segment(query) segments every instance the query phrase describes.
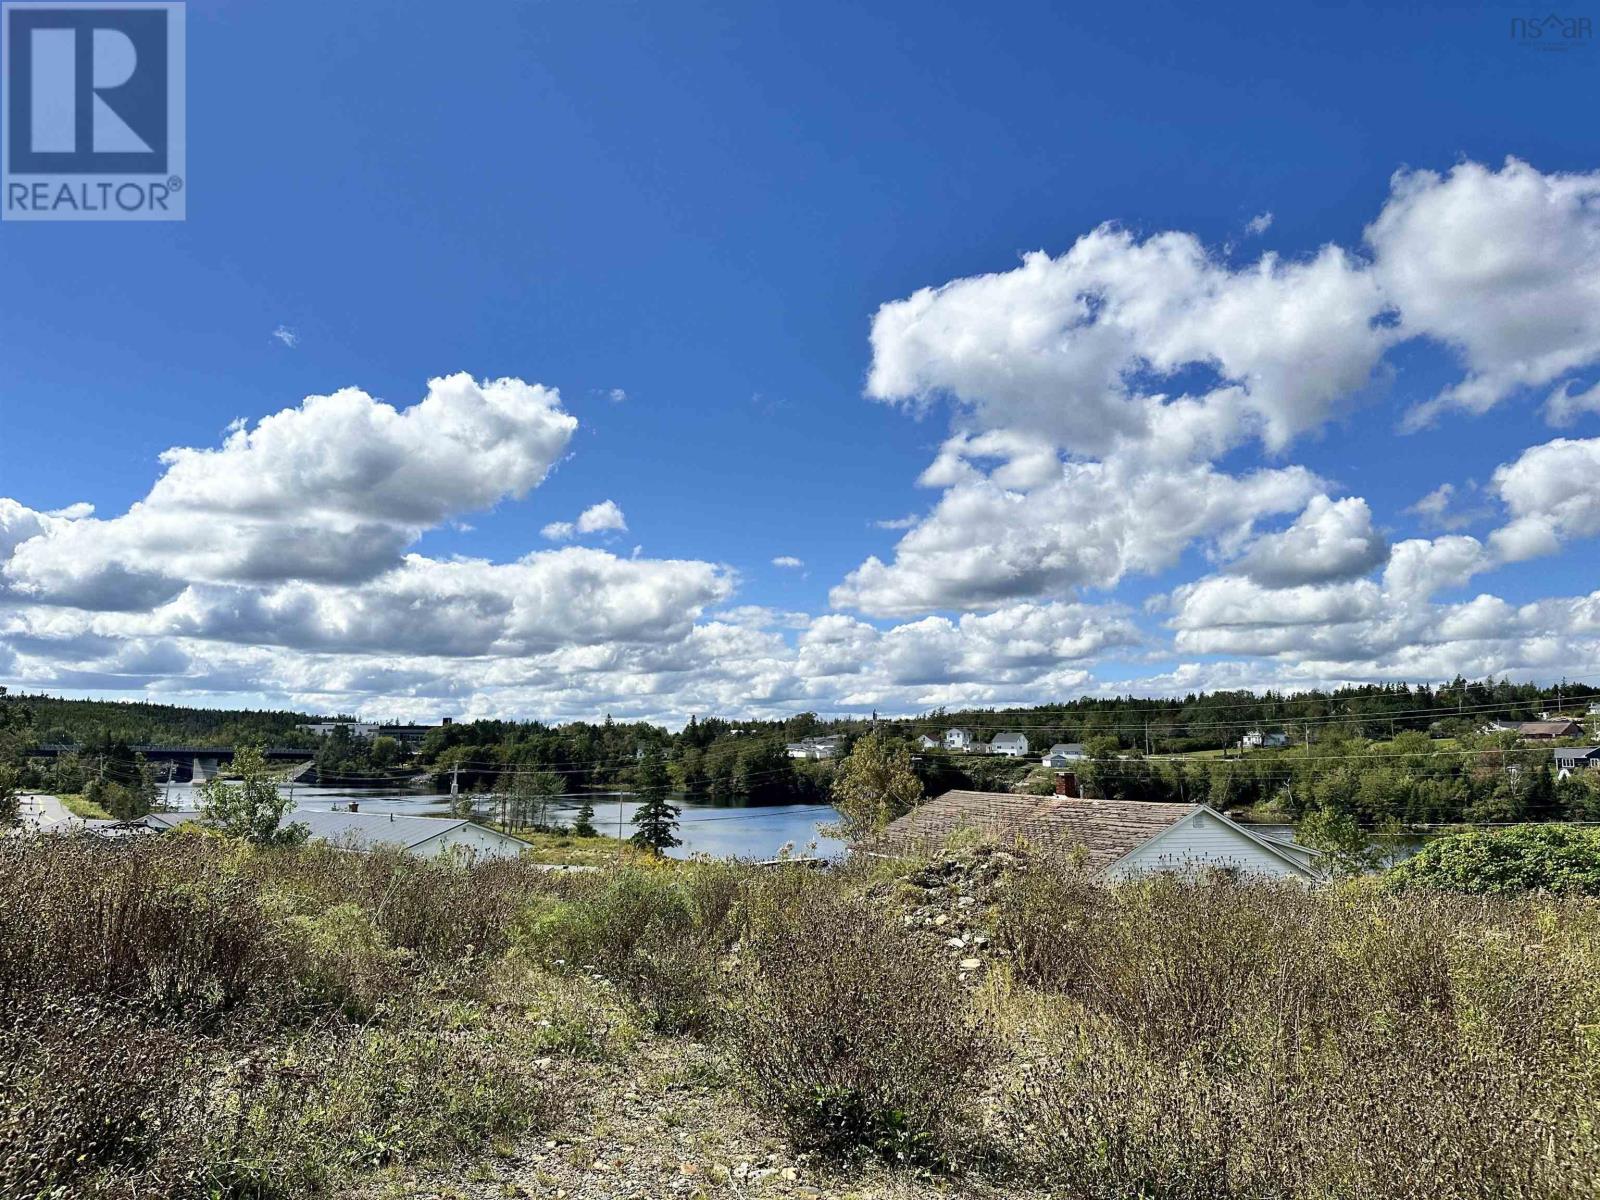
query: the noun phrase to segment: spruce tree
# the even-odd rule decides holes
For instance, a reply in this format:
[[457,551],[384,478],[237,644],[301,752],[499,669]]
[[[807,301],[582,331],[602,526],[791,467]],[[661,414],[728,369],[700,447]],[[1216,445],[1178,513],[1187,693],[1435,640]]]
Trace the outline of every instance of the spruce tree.
[[637,789],[641,802],[632,819],[637,831],[629,839],[634,845],[649,849],[658,854],[682,844],[677,836],[679,807],[670,802],[670,777],[659,747],[652,746],[647,749],[639,768]]

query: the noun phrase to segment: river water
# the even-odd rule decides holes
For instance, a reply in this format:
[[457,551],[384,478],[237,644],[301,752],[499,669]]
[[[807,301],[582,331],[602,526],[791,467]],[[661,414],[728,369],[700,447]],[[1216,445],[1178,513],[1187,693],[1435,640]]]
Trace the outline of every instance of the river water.
[[[845,850],[843,842],[820,835],[817,824],[837,820],[836,810],[827,805],[714,806],[678,796],[673,799],[680,806],[679,835],[684,844],[669,853],[682,858],[693,854],[762,859],[774,858],[786,846],[799,855],[837,856]],[[402,790],[360,790],[295,786],[291,791],[298,807],[329,810],[359,803],[362,812],[441,816],[451,815],[450,795]],[[595,793],[587,797],[595,807],[594,825],[605,836],[632,836],[631,818],[639,805],[628,794]],[[549,804],[549,821],[570,826],[583,799],[566,795]],[[189,784],[175,784],[164,790],[166,807],[181,809],[198,807],[198,800]],[[479,810],[486,816],[498,816],[498,808],[486,797],[479,800]]]

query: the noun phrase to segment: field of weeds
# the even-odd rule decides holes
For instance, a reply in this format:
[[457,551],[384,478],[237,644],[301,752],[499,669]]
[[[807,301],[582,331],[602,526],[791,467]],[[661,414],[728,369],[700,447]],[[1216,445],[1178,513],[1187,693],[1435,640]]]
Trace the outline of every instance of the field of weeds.
[[465,865],[307,848],[260,850],[197,835],[128,842],[13,838],[0,845],[0,1196],[629,1195],[1048,1194],[1089,1197],[1579,1197],[1600,1195],[1600,906],[1590,899],[1468,897],[1349,884],[1317,890],[1223,879],[1157,879],[1109,890],[1015,852],[972,846],[929,863],[861,862],[833,871],[668,863],[562,875],[519,861]]

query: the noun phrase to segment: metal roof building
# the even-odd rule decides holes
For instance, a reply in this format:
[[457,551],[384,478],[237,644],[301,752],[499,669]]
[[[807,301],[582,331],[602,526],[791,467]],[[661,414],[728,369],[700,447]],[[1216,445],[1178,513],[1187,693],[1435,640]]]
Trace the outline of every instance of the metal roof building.
[[[398,848],[425,857],[437,857],[458,848],[472,851],[481,857],[515,857],[526,845],[513,837],[463,819],[397,814],[297,808],[284,817],[284,824],[297,823],[307,827],[310,839],[357,851],[367,851],[382,847]],[[204,823],[204,814],[196,809],[151,813],[143,820],[153,828],[172,829],[185,822]]]

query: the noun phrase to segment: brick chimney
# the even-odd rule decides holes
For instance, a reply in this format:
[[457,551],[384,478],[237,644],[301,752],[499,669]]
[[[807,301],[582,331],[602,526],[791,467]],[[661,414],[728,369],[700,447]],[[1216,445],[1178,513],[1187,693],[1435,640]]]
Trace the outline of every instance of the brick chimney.
[[1055,777],[1055,795],[1070,798],[1080,798],[1080,794],[1077,776],[1071,772],[1058,772]]

